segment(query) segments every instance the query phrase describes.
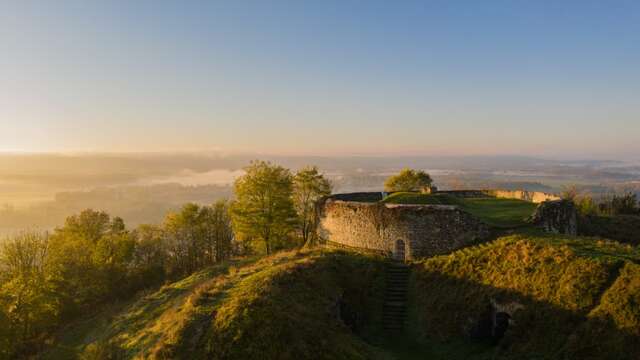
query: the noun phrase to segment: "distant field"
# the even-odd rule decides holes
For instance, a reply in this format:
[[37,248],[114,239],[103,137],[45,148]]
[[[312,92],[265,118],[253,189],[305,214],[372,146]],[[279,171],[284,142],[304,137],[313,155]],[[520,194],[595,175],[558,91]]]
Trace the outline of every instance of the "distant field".
[[458,198],[450,195],[442,194],[424,194],[400,192],[402,193],[394,193],[382,201],[386,203],[399,204],[453,205],[459,206],[464,210],[472,214],[491,226],[501,228],[507,228],[525,225],[525,221],[534,211],[537,205],[533,203],[520,200],[492,198]]

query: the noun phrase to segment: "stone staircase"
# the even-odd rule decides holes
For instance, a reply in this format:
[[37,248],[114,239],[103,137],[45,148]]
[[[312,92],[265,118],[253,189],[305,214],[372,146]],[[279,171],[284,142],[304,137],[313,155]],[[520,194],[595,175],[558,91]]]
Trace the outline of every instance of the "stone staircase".
[[399,262],[395,262],[388,265],[386,271],[386,287],[383,311],[383,326],[385,331],[398,333],[403,331],[405,322],[407,305],[407,294],[409,271],[409,267],[403,263]]

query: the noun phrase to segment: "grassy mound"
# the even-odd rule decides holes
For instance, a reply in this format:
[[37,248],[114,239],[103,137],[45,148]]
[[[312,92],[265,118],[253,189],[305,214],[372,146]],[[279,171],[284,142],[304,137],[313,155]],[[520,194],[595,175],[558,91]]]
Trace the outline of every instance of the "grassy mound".
[[461,198],[446,194],[426,194],[403,192],[399,192],[390,195],[382,202],[394,204],[413,204],[436,205],[456,205],[475,216],[490,226],[498,228],[511,228],[526,225],[525,220],[532,215],[536,208],[536,204],[520,200],[488,197],[478,198]]
[[[447,256],[440,256],[417,263],[414,267],[412,282],[411,330],[417,338],[423,340],[456,341],[467,338],[486,312],[489,306],[511,313],[513,323],[499,347],[482,356],[513,358],[583,358],[591,356],[595,358],[616,354],[616,358],[637,358],[640,354],[633,340],[638,341],[638,337],[633,332],[640,327],[638,300],[639,273],[634,262],[640,261],[639,249],[611,242],[533,234],[520,234],[499,239],[491,243],[459,251]],[[585,344],[599,344],[587,351]],[[618,349],[619,344],[627,345]]]
[[368,334],[380,321],[381,300],[384,283],[382,262],[373,262],[368,258],[340,253],[332,253],[327,255],[307,258],[259,273],[239,283],[229,294],[229,299],[218,309],[208,336],[207,349],[208,357],[216,359],[243,359],[254,358],[277,359],[321,358],[332,359],[371,359],[376,351],[361,340],[353,336],[353,333]]
[[205,270],[139,298],[130,304],[121,305],[106,313],[65,330],[56,348],[45,354],[45,358],[64,359],[81,358],[102,359],[112,358],[199,359],[293,359],[301,358],[368,359],[378,356],[379,351],[365,342],[362,338],[375,336],[380,327],[384,278],[384,260],[340,251],[283,252],[260,260],[252,259],[232,262]]
[[[379,258],[341,251],[322,250],[280,253],[269,257],[231,261],[205,270],[155,291],[144,294],[131,303],[116,305],[109,311],[64,330],[56,347],[42,357],[49,359],[351,359],[474,359],[507,358],[511,359],[602,358],[633,359],[640,358],[640,249],[628,245],[586,238],[570,238],[523,231],[488,243],[413,263],[410,282],[407,334],[398,338],[388,338],[381,331],[386,261]],[[486,314],[488,307],[509,313],[513,321],[497,347],[470,339],[469,335]]]

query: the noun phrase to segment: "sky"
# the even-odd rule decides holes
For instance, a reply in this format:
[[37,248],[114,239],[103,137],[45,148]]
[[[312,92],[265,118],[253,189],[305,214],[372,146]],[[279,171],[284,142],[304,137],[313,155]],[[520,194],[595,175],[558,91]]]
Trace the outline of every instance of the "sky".
[[327,1],[60,1],[6,1],[0,9],[0,151],[48,152],[213,151],[316,155],[483,155],[498,154],[590,158],[640,158],[640,1]]

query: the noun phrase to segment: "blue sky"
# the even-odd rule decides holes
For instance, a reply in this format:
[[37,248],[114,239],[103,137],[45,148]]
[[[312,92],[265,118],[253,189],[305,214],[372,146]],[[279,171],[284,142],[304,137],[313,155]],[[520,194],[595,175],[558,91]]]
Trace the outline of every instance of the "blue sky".
[[636,1],[510,1],[225,1],[60,1],[6,2],[0,9],[0,151],[139,151],[215,150],[289,154],[521,154],[555,157],[621,157],[638,159],[640,151],[640,3]]

